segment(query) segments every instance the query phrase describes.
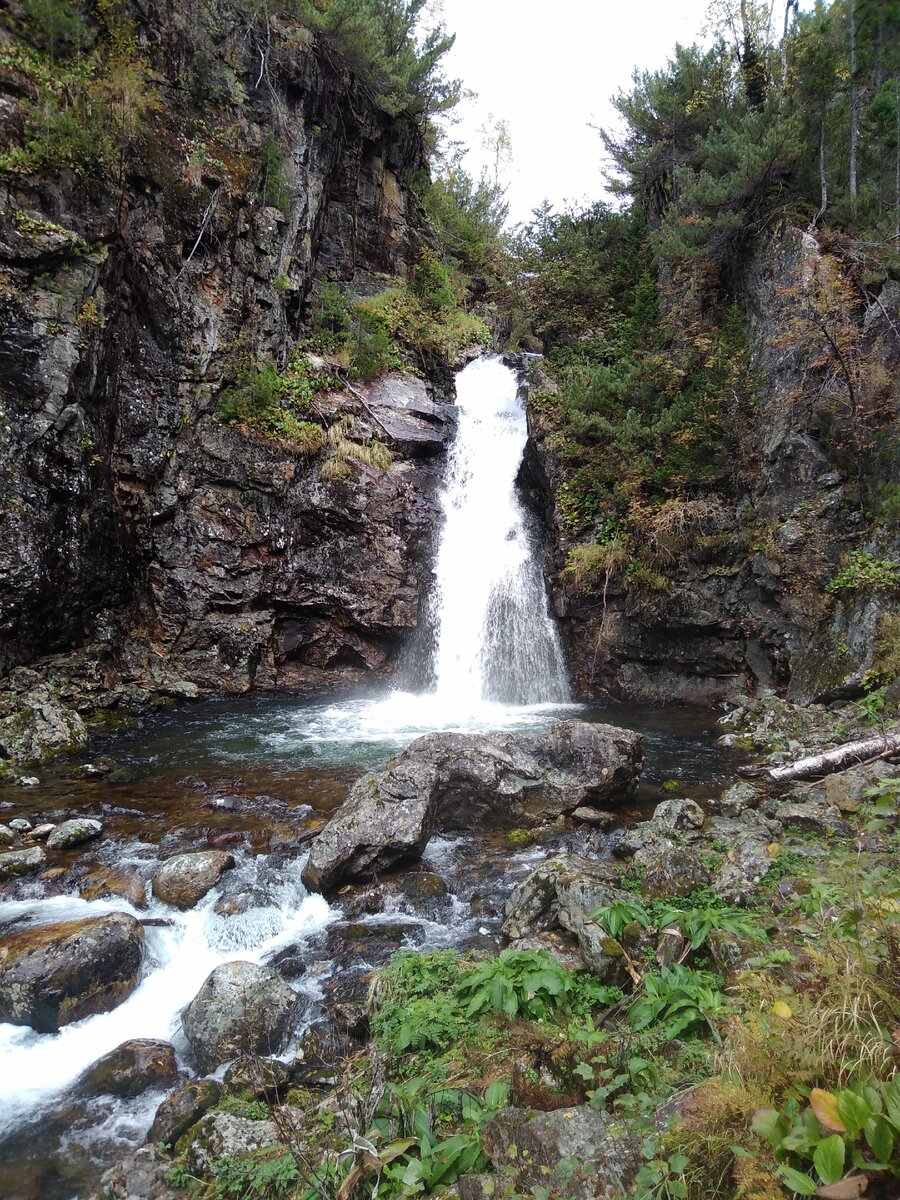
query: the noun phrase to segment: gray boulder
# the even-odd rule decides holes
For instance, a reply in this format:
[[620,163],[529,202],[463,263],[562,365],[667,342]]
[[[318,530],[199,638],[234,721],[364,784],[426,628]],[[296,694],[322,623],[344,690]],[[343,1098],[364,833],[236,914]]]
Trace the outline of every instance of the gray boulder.
[[43,926],[12,933],[0,943],[0,1021],[29,1025],[40,1032],[56,1032],[60,1027],[87,1016],[109,1011],[128,997],[139,983],[144,949],[144,932],[139,922],[129,914],[115,913],[102,917]]
[[244,961],[224,963],[212,971],[183,1015],[183,1029],[201,1070],[212,1071],[222,1064],[242,1055],[276,1053],[282,1044],[297,1002],[297,996],[273,969]]
[[18,698],[16,711],[0,719],[0,756],[18,764],[40,762],[56,754],[81,748],[88,742],[87,728],[78,712],[62,704],[46,685],[40,684]]
[[50,850],[64,850],[101,836],[103,829],[102,823],[98,820],[87,818],[77,818],[65,821],[55,827],[48,835],[46,845]]
[[122,1044],[102,1057],[84,1072],[76,1086],[79,1091],[89,1095],[110,1095],[122,1097],[135,1097],[152,1087],[159,1088],[171,1084],[177,1076],[177,1065],[173,1048],[168,1042],[148,1039],[133,1039]]
[[710,875],[696,851],[689,847],[674,847],[660,851],[645,861],[645,873],[641,888],[642,893],[653,898],[685,897],[710,883]]
[[172,1161],[154,1145],[145,1145],[127,1155],[102,1175],[98,1191],[91,1196],[90,1200],[184,1200],[185,1193],[183,1189],[172,1186],[169,1182],[172,1170]]
[[778,806],[776,811],[778,819],[788,830],[795,829],[802,831],[842,837],[851,837],[853,832],[851,827],[843,818],[838,807],[829,807],[823,804],[797,803],[786,803]]
[[703,827],[706,818],[703,809],[695,801],[684,798],[677,798],[663,801],[655,809],[652,820],[655,825],[660,828],[678,831],[685,830],[697,830]]
[[12,829],[3,824],[0,824],[0,846],[9,845],[14,841],[15,835]]
[[39,845],[28,848],[0,853],[0,879],[15,877],[31,873],[41,868],[47,859],[44,851]]
[[183,910],[191,908],[218,883],[223,873],[234,866],[234,857],[228,852],[210,850],[178,855],[168,859],[157,869],[152,878],[153,895],[159,900]]
[[419,857],[435,830],[529,827],[583,807],[620,802],[632,794],[642,763],[642,736],[611,726],[567,720],[535,734],[508,733],[487,735],[432,734],[419,739],[388,763],[384,771],[363,776],[352,788],[349,797],[315,841],[302,877],[310,889],[328,892],[344,880],[371,878],[402,860]]
[[621,1122],[614,1122],[588,1105],[535,1114],[527,1110],[512,1108],[503,1109],[488,1121],[483,1132],[484,1149],[499,1174],[517,1195],[533,1195],[537,1189],[576,1200],[612,1200],[628,1193],[640,1161],[638,1139],[624,1130]]
[[589,860],[576,856],[560,856],[544,862],[512,891],[504,907],[503,934],[516,944],[546,931],[563,930],[575,938],[585,967],[609,982],[618,982],[623,978],[625,957],[621,945],[609,936],[603,928],[590,918],[594,910],[626,897],[627,893],[615,886],[619,871],[614,865]]
[[748,809],[755,808],[759,798],[759,793],[751,784],[744,782],[738,782],[730,787],[722,796],[719,802],[719,812],[726,817],[738,817]]

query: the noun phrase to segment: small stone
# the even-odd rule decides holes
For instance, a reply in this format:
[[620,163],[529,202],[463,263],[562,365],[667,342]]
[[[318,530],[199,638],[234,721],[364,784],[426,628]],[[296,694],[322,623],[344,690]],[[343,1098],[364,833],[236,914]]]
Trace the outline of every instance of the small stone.
[[758,791],[747,782],[738,782],[731,787],[722,795],[719,805],[719,811],[724,816],[732,818],[738,817],[748,809],[755,808],[759,797]]
[[46,862],[46,857],[42,848],[37,846],[21,850],[0,853],[0,879],[15,877],[31,873],[39,869]]
[[16,780],[17,785],[24,787],[34,787],[40,785],[40,779],[35,776],[19,776]]
[[76,818],[61,823],[49,834],[47,841],[47,848],[53,850],[61,850],[68,849],[100,836],[104,830],[101,821],[89,818]]
[[38,840],[46,838],[58,827],[53,823],[46,823],[36,826],[31,833],[31,837]]
[[614,813],[588,806],[581,806],[573,811],[571,815],[572,819],[597,827],[606,828],[615,824],[617,819]]
[[16,832],[21,834],[30,832],[32,828],[32,823],[26,819],[22,818],[15,818],[9,822],[9,827]]
[[160,689],[163,694],[178,699],[189,699],[194,700],[199,697],[199,688],[196,684],[186,680],[173,680]]

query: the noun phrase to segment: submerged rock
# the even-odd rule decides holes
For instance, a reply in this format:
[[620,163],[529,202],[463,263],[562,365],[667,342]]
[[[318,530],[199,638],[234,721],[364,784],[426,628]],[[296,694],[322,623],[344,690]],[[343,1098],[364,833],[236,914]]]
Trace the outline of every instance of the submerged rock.
[[367,775],[355,783],[348,798],[315,841],[302,877],[310,889],[328,892],[345,879],[369,878],[405,859],[419,857],[435,830],[533,826],[588,805],[621,801],[631,795],[642,764],[642,739],[640,734],[610,726],[568,720],[536,734],[431,734],[419,739],[389,762],[384,771]]
[[276,1053],[280,1048],[297,1002],[297,996],[273,969],[245,961],[224,963],[212,971],[183,1015],[183,1029],[197,1061],[203,1071],[212,1071],[222,1064],[241,1055]]
[[14,877],[32,873],[44,865],[46,858],[44,850],[37,845],[26,849],[17,850],[0,853],[0,879]]
[[126,913],[113,913],[103,917],[54,924],[12,933],[0,945],[0,1021],[31,1026],[39,1032],[54,1032],[73,1021],[114,1008],[131,994],[139,982],[144,949],[144,933],[139,921]]
[[52,850],[64,850],[101,836],[103,831],[103,826],[100,821],[89,818],[77,818],[63,822],[55,827],[47,839],[47,847]]
[[190,909],[218,883],[223,873],[235,865],[234,856],[227,852],[210,850],[178,855],[168,859],[157,869],[152,878],[153,895],[158,899],[182,910]]
[[75,1087],[88,1095],[110,1095],[122,1097],[135,1097],[150,1088],[171,1084],[177,1076],[177,1065],[173,1048],[168,1042],[148,1039],[133,1039],[122,1044],[101,1058],[84,1072]]

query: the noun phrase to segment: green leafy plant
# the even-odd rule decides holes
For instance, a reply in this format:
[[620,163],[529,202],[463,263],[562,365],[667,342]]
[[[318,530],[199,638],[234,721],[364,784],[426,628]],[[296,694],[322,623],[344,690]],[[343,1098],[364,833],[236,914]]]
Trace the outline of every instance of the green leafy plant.
[[864,551],[858,550],[851,552],[848,564],[839,571],[826,585],[826,590],[833,593],[854,592],[864,590],[896,592],[900,590],[900,563],[886,559],[878,559]]
[[900,1127],[900,1077],[888,1081],[870,1080],[857,1082],[835,1093],[817,1088],[812,1089],[806,1106],[797,1101],[789,1101],[781,1112],[771,1108],[761,1109],[754,1114],[752,1125],[754,1132],[769,1144],[779,1162],[779,1174],[786,1186],[800,1196],[815,1196],[819,1186],[837,1183],[851,1169],[900,1177],[900,1155],[897,1150]]
[[684,934],[694,951],[704,946],[713,931],[720,931],[738,936],[765,940],[765,933],[748,913],[736,908],[715,904],[702,907],[680,909],[674,906],[654,906],[654,922],[660,926],[675,926]]
[[721,1038],[715,1023],[730,1011],[724,994],[715,987],[716,977],[709,972],[693,970],[679,964],[664,967],[657,973],[646,973],[642,981],[642,994],[633,1002],[628,1011],[628,1021],[637,1032],[657,1023],[667,1038],[672,1039],[706,1026],[718,1042]]
[[466,1016],[480,1016],[492,1010],[514,1017],[545,1021],[558,1008],[573,1002],[582,1009],[604,1003],[622,994],[617,990],[607,987],[581,973],[568,971],[545,951],[515,951],[507,948],[496,957],[479,964],[463,976],[458,985],[457,994]]

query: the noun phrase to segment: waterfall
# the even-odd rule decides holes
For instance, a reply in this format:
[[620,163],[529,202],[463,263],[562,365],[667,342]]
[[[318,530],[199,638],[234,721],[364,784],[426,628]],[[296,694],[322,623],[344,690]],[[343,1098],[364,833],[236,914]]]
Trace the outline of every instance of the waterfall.
[[487,701],[519,705],[564,702],[570,699],[559,634],[549,613],[543,577],[528,516],[514,485],[527,438],[525,413],[514,372],[495,357],[476,360],[459,373],[456,380],[459,421],[442,498],[445,523],[439,540],[431,615],[436,632],[434,676],[436,697],[449,708]]

